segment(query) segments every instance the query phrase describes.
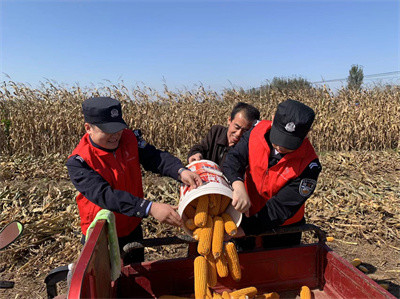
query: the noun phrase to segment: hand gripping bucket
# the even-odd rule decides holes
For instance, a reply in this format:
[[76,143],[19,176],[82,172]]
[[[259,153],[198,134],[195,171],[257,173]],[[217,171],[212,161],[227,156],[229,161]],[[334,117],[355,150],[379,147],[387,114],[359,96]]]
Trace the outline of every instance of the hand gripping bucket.
[[[180,191],[180,199],[178,208],[178,212],[184,221],[188,218],[184,213],[186,207],[194,200],[201,196],[209,194],[218,194],[232,198],[232,190],[226,180],[217,164],[208,160],[201,160],[199,161],[195,161],[186,166],[187,168],[196,173],[201,177],[204,184],[195,189],[191,190],[190,191],[188,186],[181,184]],[[238,227],[242,219],[242,214],[236,210],[234,208],[230,203],[224,212],[229,214]],[[192,232],[184,224],[183,229],[188,235],[192,235]]]

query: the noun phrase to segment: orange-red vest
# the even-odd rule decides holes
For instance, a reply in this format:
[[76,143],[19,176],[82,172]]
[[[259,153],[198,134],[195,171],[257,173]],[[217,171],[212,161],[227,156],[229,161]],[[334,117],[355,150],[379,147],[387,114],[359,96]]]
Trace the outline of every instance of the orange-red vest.
[[[317,158],[317,156],[311,144],[306,137],[300,147],[293,152],[287,154],[275,165],[268,169],[268,164],[270,153],[270,149],[264,135],[271,129],[272,122],[265,120],[258,123],[251,132],[249,140],[249,166],[246,171],[245,186],[251,201],[250,216],[253,215],[262,209],[268,200],[272,197],[291,180],[299,176],[309,164],[312,161]],[[304,217],[304,204],[292,218],[285,221],[282,225],[286,225],[298,222]]]
[[[115,152],[107,152],[97,148],[92,145],[87,133],[83,136],[80,142],[70,156],[77,155],[83,158],[86,163],[106,180],[114,190],[115,189],[126,191],[137,197],[143,198],[143,193],[141,172],[138,151],[137,140],[133,132],[129,129],[125,129],[122,134],[118,148]],[[76,199],[80,215],[82,232],[85,236],[88,227],[94,219],[98,211],[103,208],[93,203],[79,193]],[[114,212],[116,221],[116,228],[118,237],[128,236],[137,226],[141,222],[141,218],[131,217],[118,213]]]

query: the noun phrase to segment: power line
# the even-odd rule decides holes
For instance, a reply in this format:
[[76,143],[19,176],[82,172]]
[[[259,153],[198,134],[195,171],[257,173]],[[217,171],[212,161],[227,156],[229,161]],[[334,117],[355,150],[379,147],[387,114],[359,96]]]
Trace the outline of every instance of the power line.
[[325,83],[334,82],[345,81],[348,79],[346,78],[342,79],[336,79],[326,80],[322,81],[312,82],[312,84],[318,84]]
[[[400,76],[400,71],[393,71],[391,72],[387,72],[374,74],[366,75],[365,74],[364,78],[373,78],[378,77],[391,76],[395,75],[396,76]],[[321,81],[312,82],[312,84],[320,84],[324,83],[335,82],[346,81],[347,79],[348,78],[344,78],[342,79],[333,79]]]
[[390,72],[375,74],[369,75],[365,75],[364,78],[375,77],[385,76],[394,75],[400,73],[400,71],[392,71],[394,72]]
[[396,78],[400,79],[399,75],[393,75],[391,76],[385,77],[369,78],[364,78],[365,81],[374,80],[383,80],[396,79]]

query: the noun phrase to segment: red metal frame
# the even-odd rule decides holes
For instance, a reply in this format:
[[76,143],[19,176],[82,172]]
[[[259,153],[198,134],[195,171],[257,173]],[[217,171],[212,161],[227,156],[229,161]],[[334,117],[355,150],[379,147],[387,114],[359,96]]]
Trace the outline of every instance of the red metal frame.
[[340,298],[339,294],[346,294],[346,298],[396,298],[386,290],[381,287],[381,286],[348,262],[334,252],[330,250],[326,256],[327,261],[324,273],[325,285],[324,291],[331,297]]
[[[299,291],[304,284],[312,289],[313,298],[396,298],[363,273],[335,253],[325,244],[317,244],[301,245],[295,247],[245,253],[239,255],[242,271],[242,278],[240,282],[236,282],[229,278],[218,278],[218,284],[212,289],[220,293],[225,290],[230,291],[251,286],[256,286],[259,292],[277,292],[283,297],[295,297],[299,295]],[[121,276],[118,280],[118,289],[116,293],[118,297],[143,298],[156,298],[162,295],[174,295],[188,297],[193,293],[193,262],[194,258],[164,260],[130,265],[123,267]]]
[[[260,292],[277,292],[283,297],[298,297],[301,286],[306,285],[312,289],[314,298],[396,298],[371,279],[338,255],[322,242],[316,244],[312,244],[269,250],[261,250],[239,254],[242,271],[242,278],[240,282],[236,282],[229,278],[218,279],[218,284],[213,289],[218,292],[234,290],[254,285]],[[120,277],[114,284],[110,279],[109,260],[107,246],[107,231],[104,221],[99,221],[96,225],[78,260],[71,284],[68,298],[124,297],[135,298],[156,298],[162,295],[173,295],[188,296],[193,293],[194,282],[193,263],[194,258],[186,258],[172,259],[141,263],[124,266]]]
[[88,298],[109,297],[113,296],[110,271],[110,259],[108,249],[107,231],[106,220],[99,220],[94,227],[76,263],[69,290],[68,297],[69,299],[82,298]]

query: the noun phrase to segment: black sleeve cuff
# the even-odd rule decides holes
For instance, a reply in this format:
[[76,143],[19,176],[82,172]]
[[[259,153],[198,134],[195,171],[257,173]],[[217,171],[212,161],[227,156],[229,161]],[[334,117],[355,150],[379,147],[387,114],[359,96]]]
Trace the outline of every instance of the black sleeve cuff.
[[136,209],[131,209],[123,213],[125,215],[132,217],[144,218],[148,217],[148,213],[147,208],[152,203],[148,200],[140,198],[137,198],[139,202],[138,203],[136,206]]

